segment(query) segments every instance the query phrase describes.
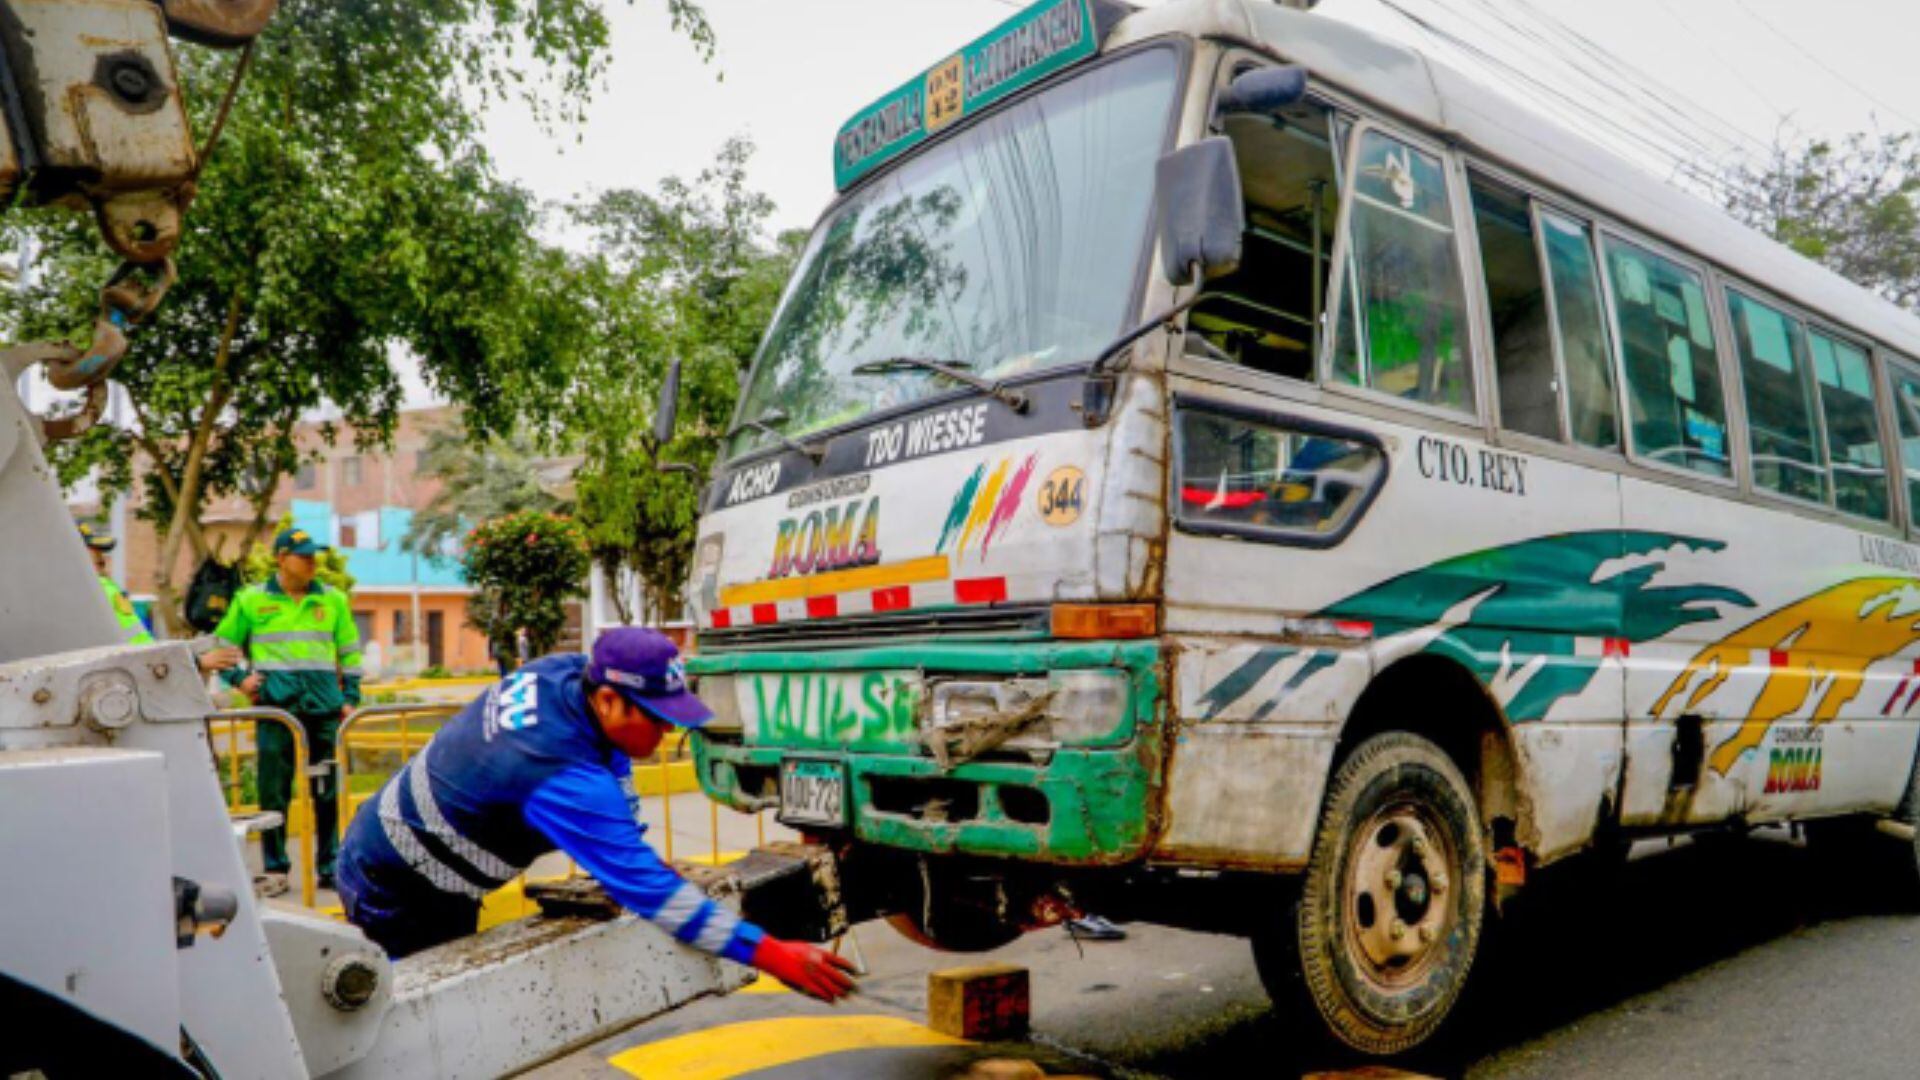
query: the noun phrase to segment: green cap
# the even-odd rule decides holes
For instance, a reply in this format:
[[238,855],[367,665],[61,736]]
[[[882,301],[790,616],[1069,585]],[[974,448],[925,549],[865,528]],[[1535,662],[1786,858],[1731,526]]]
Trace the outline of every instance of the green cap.
[[325,550],[325,546],[317,543],[306,530],[295,528],[278,532],[273,544],[274,554],[288,553],[299,555],[314,555]]
[[117,542],[113,537],[97,531],[85,523],[79,523],[77,527],[80,535],[87,547],[96,551],[106,552],[113,550]]

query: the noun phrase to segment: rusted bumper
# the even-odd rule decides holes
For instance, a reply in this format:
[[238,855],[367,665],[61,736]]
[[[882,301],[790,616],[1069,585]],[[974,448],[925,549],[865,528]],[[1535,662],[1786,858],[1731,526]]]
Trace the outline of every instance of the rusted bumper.
[[923,647],[902,646],[828,654],[737,655],[696,661],[706,672],[740,675],[771,671],[830,673],[913,669],[932,687],[944,679],[987,680],[1033,676],[1062,671],[1118,671],[1127,677],[1126,721],[1109,736],[1081,746],[1065,739],[1039,753],[1006,747],[944,769],[918,732],[926,730],[928,710],[925,694],[912,708],[916,728],[893,742],[799,743],[749,719],[742,734],[694,739],[697,773],[708,796],[744,812],[778,807],[781,761],[795,756],[844,766],[847,808],[844,828],[814,831],[901,850],[1085,866],[1111,866],[1138,860],[1150,849],[1159,827],[1164,771],[1162,652],[1157,641],[1118,644],[1018,644]]

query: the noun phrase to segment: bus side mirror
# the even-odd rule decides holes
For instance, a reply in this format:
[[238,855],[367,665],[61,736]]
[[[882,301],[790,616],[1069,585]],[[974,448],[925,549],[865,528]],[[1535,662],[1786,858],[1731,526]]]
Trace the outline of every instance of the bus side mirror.
[[1211,278],[1232,272],[1239,265],[1245,220],[1242,191],[1234,148],[1228,137],[1212,136],[1161,156],[1156,166],[1157,227],[1162,272],[1171,285],[1182,286]]
[[697,474],[697,470],[691,465],[660,460],[659,453],[672,441],[677,419],[677,410],[681,370],[681,359],[675,358],[671,363],[662,387],[654,421],[651,452],[657,472]]
[[1253,114],[1272,117],[1303,99],[1306,93],[1308,79],[1306,70],[1298,66],[1281,66],[1265,66],[1246,71],[1234,77],[1217,101],[1216,116]]
[[656,447],[664,447],[672,441],[677,418],[677,404],[680,380],[681,362],[679,358],[674,358],[662,385],[654,421],[653,438]]

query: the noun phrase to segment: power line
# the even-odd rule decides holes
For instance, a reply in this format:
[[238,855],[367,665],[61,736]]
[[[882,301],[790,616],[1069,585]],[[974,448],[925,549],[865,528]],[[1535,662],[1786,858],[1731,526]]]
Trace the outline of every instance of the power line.
[[1520,69],[1480,47],[1409,11],[1394,0],[1376,1],[1432,37],[1443,40],[1455,49],[1476,60],[1488,72],[1528,93],[1543,94],[1562,103],[1562,107],[1584,115],[1597,127],[1611,131],[1615,139],[1625,144],[1634,144],[1671,166],[1676,175],[1683,175],[1711,190],[1721,183],[1720,179],[1685,154],[1676,151],[1673,143],[1664,143],[1573,97],[1566,92]]
[[[1660,79],[1538,7],[1532,0],[1516,0],[1519,6],[1535,21],[1557,34],[1607,70],[1626,74],[1626,84],[1654,107],[1705,130],[1710,130],[1731,147],[1744,146],[1763,155],[1769,151],[1768,146],[1737,125],[1695,102],[1691,107],[1700,114],[1696,117],[1676,103],[1678,95]],[[1669,91],[1663,95],[1649,90],[1649,86],[1659,86]],[[1614,78],[1599,80],[1616,87],[1622,80]]]
[[1667,0],[1655,0],[1662,11],[1690,37],[1700,42],[1711,56],[1763,104],[1774,113],[1777,119],[1784,119],[1785,111],[1768,98],[1765,92],[1748,79],[1740,67],[1728,61],[1714,43],[1714,34],[1701,35]]
[[[1499,25],[1523,40],[1520,47],[1527,48],[1527,42],[1547,51],[1569,71],[1620,102],[1639,116],[1644,123],[1665,133],[1664,141],[1678,148],[1673,157],[1715,158],[1731,153],[1744,153],[1737,139],[1712,130],[1691,116],[1671,106],[1661,96],[1653,94],[1637,83],[1596,73],[1578,56],[1569,54],[1564,46],[1549,39],[1538,29],[1517,23],[1488,0],[1473,0],[1479,7],[1488,11]],[[1582,103],[1582,112],[1594,112],[1592,104]],[[1629,90],[1637,90],[1646,102],[1638,100]],[[1476,23],[1476,31],[1487,32]]]
[[1745,0],[1734,0],[1740,10],[1790,46],[1826,73],[1864,98],[1886,109],[1913,127],[1920,128],[1920,123],[1911,116],[1875,95],[1829,65],[1748,5]]

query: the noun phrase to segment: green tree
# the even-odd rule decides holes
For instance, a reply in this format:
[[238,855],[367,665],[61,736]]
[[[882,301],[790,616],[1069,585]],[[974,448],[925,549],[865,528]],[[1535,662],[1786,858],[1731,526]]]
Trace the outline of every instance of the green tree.
[[[114,374],[130,391],[136,424],[124,429],[102,426],[60,448],[56,460],[66,480],[95,471],[110,494],[131,486],[137,460],[161,543],[157,589],[162,615],[179,630],[173,571],[181,545],[208,554],[198,521],[209,497],[238,492],[253,502],[252,540],[265,531],[274,487],[303,457],[293,427],[325,402],[365,445],[389,441],[402,392],[387,357],[398,346],[412,350],[435,389],[463,406],[477,431],[505,425],[516,401],[557,376],[548,328],[537,306],[517,301],[539,213],[526,193],[500,180],[476,140],[486,102],[523,94],[550,124],[576,121],[609,58],[604,0],[439,0],[429,3],[344,3],[337,0],[287,0],[256,47],[251,72],[200,186],[179,257],[180,282]],[[82,224],[42,213],[8,218],[15,242],[29,234],[37,256],[30,286],[0,293],[0,310],[22,338],[87,335],[95,290],[110,268]],[[230,78],[235,57],[183,49],[179,64],[184,86],[218,91]],[[712,34],[694,0],[665,0],[678,28],[710,55]],[[203,92],[195,100],[203,131],[215,95]]]
[[1770,159],[1761,165],[1736,169],[1728,175],[1726,205],[1737,218],[1811,259],[1907,308],[1920,307],[1920,132],[1885,135],[1858,133],[1839,141],[1821,140],[1777,145]]
[[[773,203],[749,188],[745,172],[753,147],[744,137],[728,140],[715,163],[691,182],[670,177],[655,194],[626,190],[610,192],[574,213],[593,238],[592,253],[567,267],[568,289],[591,310],[590,331],[571,353],[569,387],[558,422],[583,460],[576,474],[577,509],[595,560],[610,578],[628,568],[644,583],[647,605],[656,617],[677,612],[692,553],[699,482],[688,476],[657,471],[655,459],[686,463],[703,476],[709,471],[738,394],[739,382],[772,315],[805,236],[793,231],[768,243],[762,233]],[[675,356],[683,363],[678,425],[671,445],[652,447],[649,429],[665,371]],[[629,622],[638,614],[622,609],[619,616]]]
[[563,500],[543,488],[538,453],[529,437],[517,429],[505,435],[476,435],[448,425],[428,433],[419,474],[441,483],[433,498],[414,515],[402,543],[407,550],[434,557],[454,550],[474,524],[526,510],[557,512],[569,509]]
[[537,511],[525,511],[479,524],[469,535],[463,559],[466,580],[480,592],[469,608],[469,621],[487,637],[497,655],[513,656],[516,631],[525,630],[533,656],[551,653],[565,625],[565,600],[582,595],[589,562],[583,529],[572,519]]

